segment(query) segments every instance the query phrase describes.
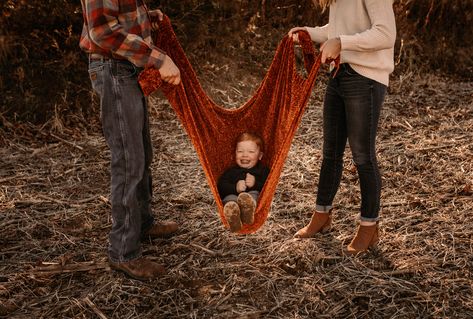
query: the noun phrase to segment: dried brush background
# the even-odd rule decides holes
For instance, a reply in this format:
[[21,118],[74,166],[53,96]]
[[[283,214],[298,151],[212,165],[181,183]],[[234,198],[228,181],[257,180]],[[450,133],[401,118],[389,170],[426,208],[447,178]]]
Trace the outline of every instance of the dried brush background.
[[[289,154],[267,222],[257,233],[245,236],[233,236],[223,228],[195,152],[170,106],[159,94],[151,98],[151,128],[154,147],[154,211],[159,218],[177,220],[182,227],[176,237],[144,243],[144,254],[166,265],[169,274],[157,281],[142,283],[108,269],[106,251],[110,223],[109,182],[109,154],[97,121],[97,101],[91,97],[84,56],[77,52],[78,1],[7,1],[0,4],[2,24],[10,27],[0,31],[0,46],[2,105],[0,119],[0,317],[13,318],[473,318],[473,91],[471,59],[471,43],[466,42],[471,24],[471,1],[397,1],[396,6],[400,39],[397,48],[398,63],[381,116],[378,143],[379,160],[383,177],[380,247],[361,257],[344,257],[341,251],[354,234],[359,205],[358,179],[348,149],[342,184],[336,199],[337,206],[333,232],[308,240],[293,240],[292,235],[309,220],[313,208],[321,156],[321,103],[327,75],[322,72]],[[310,1],[298,6],[284,1],[236,1],[231,5],[222,1],[160,1],[164,10],[169,13],[207,92],[221,105],[236,107],[244,103],[259,84],[278,41],[291,25],[317,23],[309,19],[324,19]],[[458,60],[441,62],[449,51]],[[448,34],[459,41],[456,48],[450,45]],[[436,36],[443,45],[428,44]],[[237,18],[234,13],[243,8],[248,9]]]

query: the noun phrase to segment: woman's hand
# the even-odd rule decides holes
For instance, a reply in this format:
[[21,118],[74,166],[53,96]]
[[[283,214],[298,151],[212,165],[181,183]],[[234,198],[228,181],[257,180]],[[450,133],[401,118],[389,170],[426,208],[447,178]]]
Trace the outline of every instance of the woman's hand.
[[306,28],[307,27],[293,27],[288,33],[288,35],[295,43],[299,43],[298,35],[298,31],[307,31]]
[[[163,14],[161,10],[157,9],[155,10],[149,11],[149,14],[151,18],[151,26],[153,31],[157,31],[158,29],[159,24],[157,21],[162,21],[163,19]],[[157,17],[157,20],[156,19]]]
[[340,54],[341,50],[341,42],[340,38],[336,37],[338,38],[333,38],[328,40],[322,44],[320,49],[322,53],[321,61],[322,63],[329,62],[336,59]]

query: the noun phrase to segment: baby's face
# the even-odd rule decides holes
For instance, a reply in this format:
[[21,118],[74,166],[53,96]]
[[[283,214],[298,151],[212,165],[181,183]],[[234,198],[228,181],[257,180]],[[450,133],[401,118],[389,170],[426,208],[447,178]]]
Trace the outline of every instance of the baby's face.
[[247,168],[248,169],[254,167],[258,162],[262,158],[263,154],[256,143],[252,141],[242,141],[237,143],[236,150],[236,161],[237,165],[243,168]]

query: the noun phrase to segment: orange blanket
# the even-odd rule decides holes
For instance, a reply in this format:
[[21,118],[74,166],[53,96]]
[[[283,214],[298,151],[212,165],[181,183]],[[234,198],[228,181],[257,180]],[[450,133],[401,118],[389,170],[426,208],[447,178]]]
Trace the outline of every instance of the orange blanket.
[[174,33],[169,19],[165,17],[160,23],[159,30],[155,37],[155,44],[171,57],[181,72],[181,85],[175,86],[161,82],[159,72],[155,69],[147,69],[141,73],[139,81],[145,95],[149,95],[158,88],[162,90],[181,121],[195,148],[218,207],[218,212],[223,223],[228,226],[223,211],[223,205],[217,190],[217,181],[224,170],[234,164],[234,150],[236,137],[244,131],[251,131],[260,135],[264,140],[266,145],[262,163],[270,167],[270,173],[260,196],[255,213],[255,222],[251,225],[245,225],[240,232],[244,234],[255,232],[267,219],[271,204],[286,157],[306,106],[320,65],[320,56],[316,58],[313,45],[307,33],[303,32],[299,33],[300,42],[304,52],[305,66],[308,71],[307,78],[302,77],[296,69],[293,41],[287,36],[283,38],[278,47],[271,65],[264,79],[255,94],[242,106],[236,109],[226,109],[214,103],[203,90],[196,75]]

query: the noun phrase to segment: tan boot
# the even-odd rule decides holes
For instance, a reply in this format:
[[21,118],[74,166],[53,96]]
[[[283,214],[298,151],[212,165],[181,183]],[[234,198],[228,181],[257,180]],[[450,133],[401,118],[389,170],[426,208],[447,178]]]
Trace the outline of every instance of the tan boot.
[[243,192],[239,194],[237,201],[238,205],[240,208],[240,214],[241,220],[243,224],[253,224],[254,222],[254,214],[256,206],[256,202],[255,201],[251,195],[245,192]]
[[226,219],[229,224],[231,232],[235,232],[239,231],[242,227],[242,225],[240,217],[240,209],[237,203],[233,201],[226,203],[224,207],[224,214]]
[[359,225],[357,232],[355,236],[351,242],[347,247],[345,251],[346,254],[356,254],[360,252],[364,252],[370,248],[376,246],[379,240],[379,234],[378,223],[368,226],[363,225]]
[[157,278],[163,276],[165,273],[165,268],[161,265],[150,260],[144,257],[140,257],[140,258],[126,262],[115,262],[109,261],[110,268],[116,270],[121,271],[131,277],[135,279],[142,280],[148,280]]
[[327,213],[322,213],[315,211],[311,219],[310,223],[298,231],[294,236],[296,238],[308,238],[313,237],[317,233],[324,233],[329,231],[331,227],[331,212]]

